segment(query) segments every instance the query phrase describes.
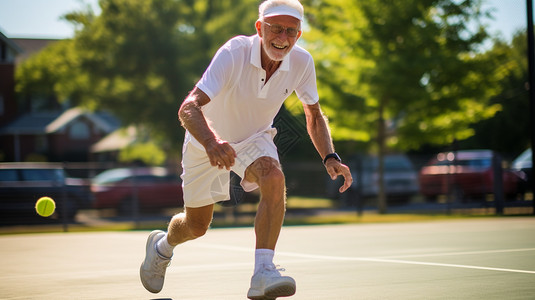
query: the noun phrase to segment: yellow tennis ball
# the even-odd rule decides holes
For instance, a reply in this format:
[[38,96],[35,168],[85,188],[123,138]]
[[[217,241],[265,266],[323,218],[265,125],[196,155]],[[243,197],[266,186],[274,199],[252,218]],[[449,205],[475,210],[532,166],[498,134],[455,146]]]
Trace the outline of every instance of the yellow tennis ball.
[[47,217],[53,214],[55,210],[56,206],[54,201],[52,198],[48,197],[45,196],[38,199],[35,206],[36,211],[40,216]]

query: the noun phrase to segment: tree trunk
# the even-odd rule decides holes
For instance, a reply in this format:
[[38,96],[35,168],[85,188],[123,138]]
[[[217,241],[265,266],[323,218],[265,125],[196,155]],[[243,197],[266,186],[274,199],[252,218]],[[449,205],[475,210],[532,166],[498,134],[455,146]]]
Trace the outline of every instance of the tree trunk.
[[386,151],[385,146],[386,133],[384,115],[384,108],[386,101],[384,98],[380,98],[378,112],[379,113],[378,120],[378,135],[377,139],[378,145],[378,189],[379,187],[378,196],[378,209],[380,214],[387,214],[387,208],[385,188],[384,179],[384,156]]

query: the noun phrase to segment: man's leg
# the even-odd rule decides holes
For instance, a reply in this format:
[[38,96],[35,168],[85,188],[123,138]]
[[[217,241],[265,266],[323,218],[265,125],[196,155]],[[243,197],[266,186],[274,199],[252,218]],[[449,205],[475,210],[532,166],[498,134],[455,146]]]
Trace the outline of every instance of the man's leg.
[[184,213],[177,214],[171,220],[167,233],[159,230],[151,232],[146,244],[146,256],[140,268],[140,276],[143,286],[149,291],[155,293],[160,292],[163,287],[166,269],[170,262],[172,255],[173,248],[177,245],[204,235],[208,229],[212,219],[213,211],[213,204],[198,208],[186,208]]
[[195,239],[204,235],[208,229],[212,220],[214,204],[212,204],[198,208],[185,208],[185,212],[176,215],[172,218],[168,227],[167,239],[170,245],[175,246],[189,240]]
[[276,245],[283,222],[285,213],[285,181],[283,173],[279,163],[275,159],[268,157],[260,157],[247,168],[245,180],[257,183],[260,188],[260,192],[261,196],[255,220],[256,249],[269,249],[274,250]]
[[252,164],[246,170],[245,180],[259,184],[261,196],[255,220],[256,248],[255,255],[255,270],[251,282],[251,286],[248,292],[248,298],[253,299],[262,299],[289,296],[294,295],[296,287],[295,282],[291,277],[285,276],[281,276],[273,263],[274,250],[278,239],[283,222],[285,211],[285,184],[284,175],[279,163],[274,159],[270,157],[260,157]]

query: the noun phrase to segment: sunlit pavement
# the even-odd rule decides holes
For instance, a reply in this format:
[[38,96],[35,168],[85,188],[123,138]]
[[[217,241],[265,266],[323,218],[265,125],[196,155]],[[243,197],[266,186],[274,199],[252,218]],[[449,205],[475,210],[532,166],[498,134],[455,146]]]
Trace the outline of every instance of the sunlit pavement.
[[[292,226],[283,228],[277,248],[275,261],[287,270],[285,274],[295,277],[297,283],[297,293],[291,299],[531,299],[535,293],[535,258],[535,217],[519,217],[497,218],[489,217],[451,220],[397,223],[307,226]],[[177,247],[173,261],[168,271],[164,288],[160,294],[154,295],[144,290],[139,280],[138,269],[144,255],[144,247],[149,231],[27,234],[0,236],[0,255],[1,259],[0,290],[3,299],[245,299],[253,266],[254,231],[249,228],[211,229],[204,237]]]

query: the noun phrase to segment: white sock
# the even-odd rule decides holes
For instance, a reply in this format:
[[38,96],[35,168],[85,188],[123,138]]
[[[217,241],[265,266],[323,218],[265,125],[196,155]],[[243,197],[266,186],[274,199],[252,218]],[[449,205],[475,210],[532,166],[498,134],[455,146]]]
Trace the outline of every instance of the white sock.
[[274,250],[268,249],[256,249],[255,252],[255,266],[254,273],[256,273],[260,270],[267,267],[268,266],[273,265]]
[[167,232],[164,237],[158,241],[156,247],[159,254],[167,258],[171,258],[173,255],[173,248],[174,250],[175,246],[170,245],[167,239]]

